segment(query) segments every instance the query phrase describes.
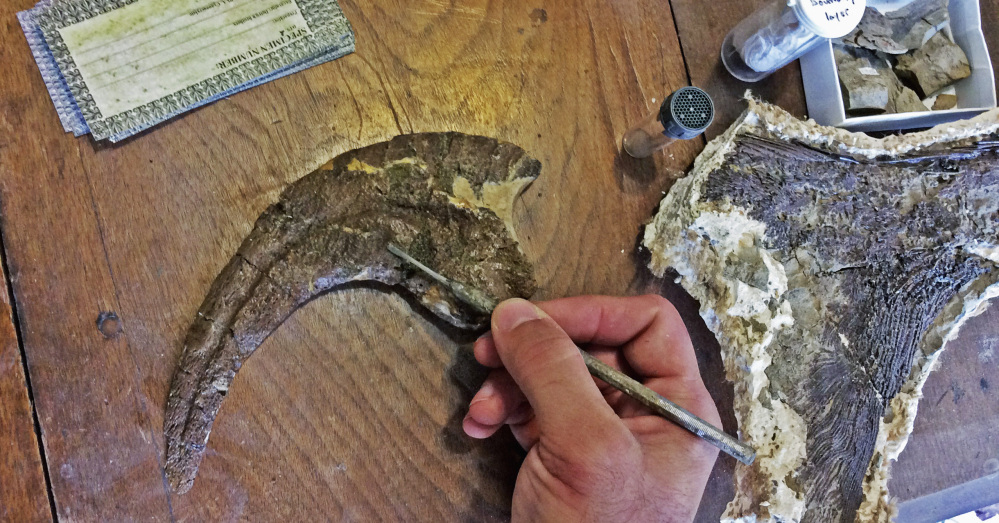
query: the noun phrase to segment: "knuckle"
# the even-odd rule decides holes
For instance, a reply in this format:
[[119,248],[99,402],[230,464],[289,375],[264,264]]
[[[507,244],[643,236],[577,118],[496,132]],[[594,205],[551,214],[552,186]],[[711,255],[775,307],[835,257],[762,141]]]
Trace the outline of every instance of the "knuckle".
[[657,314],[661,314],[666,319],[674,319],[679,320],[680,318],[679,313],[674,305],[669,300],[662,296],[655,294],[649,294],[642,297],[648,302],[649,306],[655,310]]

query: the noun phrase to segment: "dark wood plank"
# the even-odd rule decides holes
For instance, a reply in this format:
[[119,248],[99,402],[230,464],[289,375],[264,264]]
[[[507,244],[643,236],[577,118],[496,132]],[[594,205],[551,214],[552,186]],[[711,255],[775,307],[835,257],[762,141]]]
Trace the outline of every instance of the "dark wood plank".
[[[481,374],[457,353],[459,344],[394,297],[366,290],[343,291],[314,303],[285,323],[243,368],[221,410],[197,484],[186,496],[169,495],[162,482],[162,409],[185,331],[209,285],[259,215],[284,186],[341,152],[408,132],[452,130],[489,135],[517,143],[543,162],[545,169],[516,212],[528,257],[536,263],[542,298],[584,293],[624,294],[642,268],[634,253],[639,230],[673,179],[698,153],[699,142],[678,143],[652,161],[637,162],[618,157],[620,135],[668,92],[688,84],[668,4],[653,0],[633,2],[415,1],[341,2],[357,33],[357,54],[240,94],[184,116],[116,147],[64,136],[12,14],[34,0],[16,0],[3,5],[0,124],[5,160],[2,216],[59,516],[69,519],[400,519],[405,520],[504,519],[517,460],[509,440],[479,444],[465,439],[458,429],[464,401]],[[101,311],[114,311],[121,319],[121,331],[106,340],[94,323]]]
[[990,56],[992,62],[993,70],[997,80],[997,88],[999,88],[999,0],[979,0],[982,19],[982,26]]
[[52,518],[40,453],[21,356],[17,333],[14,324],[6,276],[1,262],[0,265],[0,340],[0,521],[44,521]]
[[[929,495],[942,490],[967,483],[999,472],[999,435],[995,430],[999,417],[999,330],[999,309],[994,303],[988,312],[970,321],[941,356],[940,369],[929,377],[923,391],[924,396],[909,444],[894,468],[889,488],[903,502]],[[983,500],[983,506],[996,502]]]
[[780,106],[798,117],[804,117],[806,113],[804,89],[797,61],[758,83],[747,83],[736,79],[727,72],[720,58],[721,44],[728,32],[743,19],[772,0],[725,0],[710,2],[699,0],[671,0],[680,40],[692,84],[706,90],[712,96],[716,109],[715,121],[705,134],[710,139],[725,131],[745,110],[744,94],[751,89],[753,96]]

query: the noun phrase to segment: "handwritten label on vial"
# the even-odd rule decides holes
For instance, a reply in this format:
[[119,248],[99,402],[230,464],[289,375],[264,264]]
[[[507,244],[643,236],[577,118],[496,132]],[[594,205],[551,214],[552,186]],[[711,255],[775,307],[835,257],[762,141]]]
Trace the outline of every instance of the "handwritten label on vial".
[[866,6],[866,0],[797,0],[794,6],[798,18],[811,30],[820,36],[828,38],[836,38],[845,35],[857,25],[862,17]]
[[850,13],[850,7],[846,7],[847,3],[851,6],[855,5],[856,0],[809,0],[814,7],[826,8],[823,13],[825,17],[826,21],[840,21],[848,18]]

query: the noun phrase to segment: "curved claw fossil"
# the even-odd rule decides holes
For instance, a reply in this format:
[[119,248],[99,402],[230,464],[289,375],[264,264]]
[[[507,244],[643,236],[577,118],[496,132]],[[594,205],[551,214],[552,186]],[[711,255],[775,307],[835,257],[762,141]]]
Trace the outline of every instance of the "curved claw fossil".
[[541,165],[516,146],[488,138],[451,133],[409,135],[343,154],[288,187],[277,202],[261,215],[254,228],[213,283],[186,336],[182,359],[171,385],[165,419],[167,449],[166,472],[172,488],[181,494],[191,488],[216,414],[239,367],[286,318],[311,300],[348,282],[375,281],[408,289],[432,313],[458,328],[480,327],[487,319],[457,302],[436,283],[406,268],[385,249],[390,240],[443,273],[490,293],[494,299],[530,296],[534,290],[532,268],[521,253],[511,225],[513,202],[540,171]]

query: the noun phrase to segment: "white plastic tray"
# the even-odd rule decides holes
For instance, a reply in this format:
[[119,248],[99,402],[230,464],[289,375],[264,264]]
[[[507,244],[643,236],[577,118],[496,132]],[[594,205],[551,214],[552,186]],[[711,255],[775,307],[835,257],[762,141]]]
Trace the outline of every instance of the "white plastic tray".
[[877,131],[928,127],[971,117],[997,106],[996,89],[993,70],[981,25],[979,0],[950,0],[949,7],[953,39],[967,54],[972,70],[972,75],[954,84],[958,100],[957,108],[941,111],[931,111],[856,117],[847,117],[831,42],[823,44],[801,58],[801,67],[804,83],[808,116],[820,124],[840,127],[855,131]]

